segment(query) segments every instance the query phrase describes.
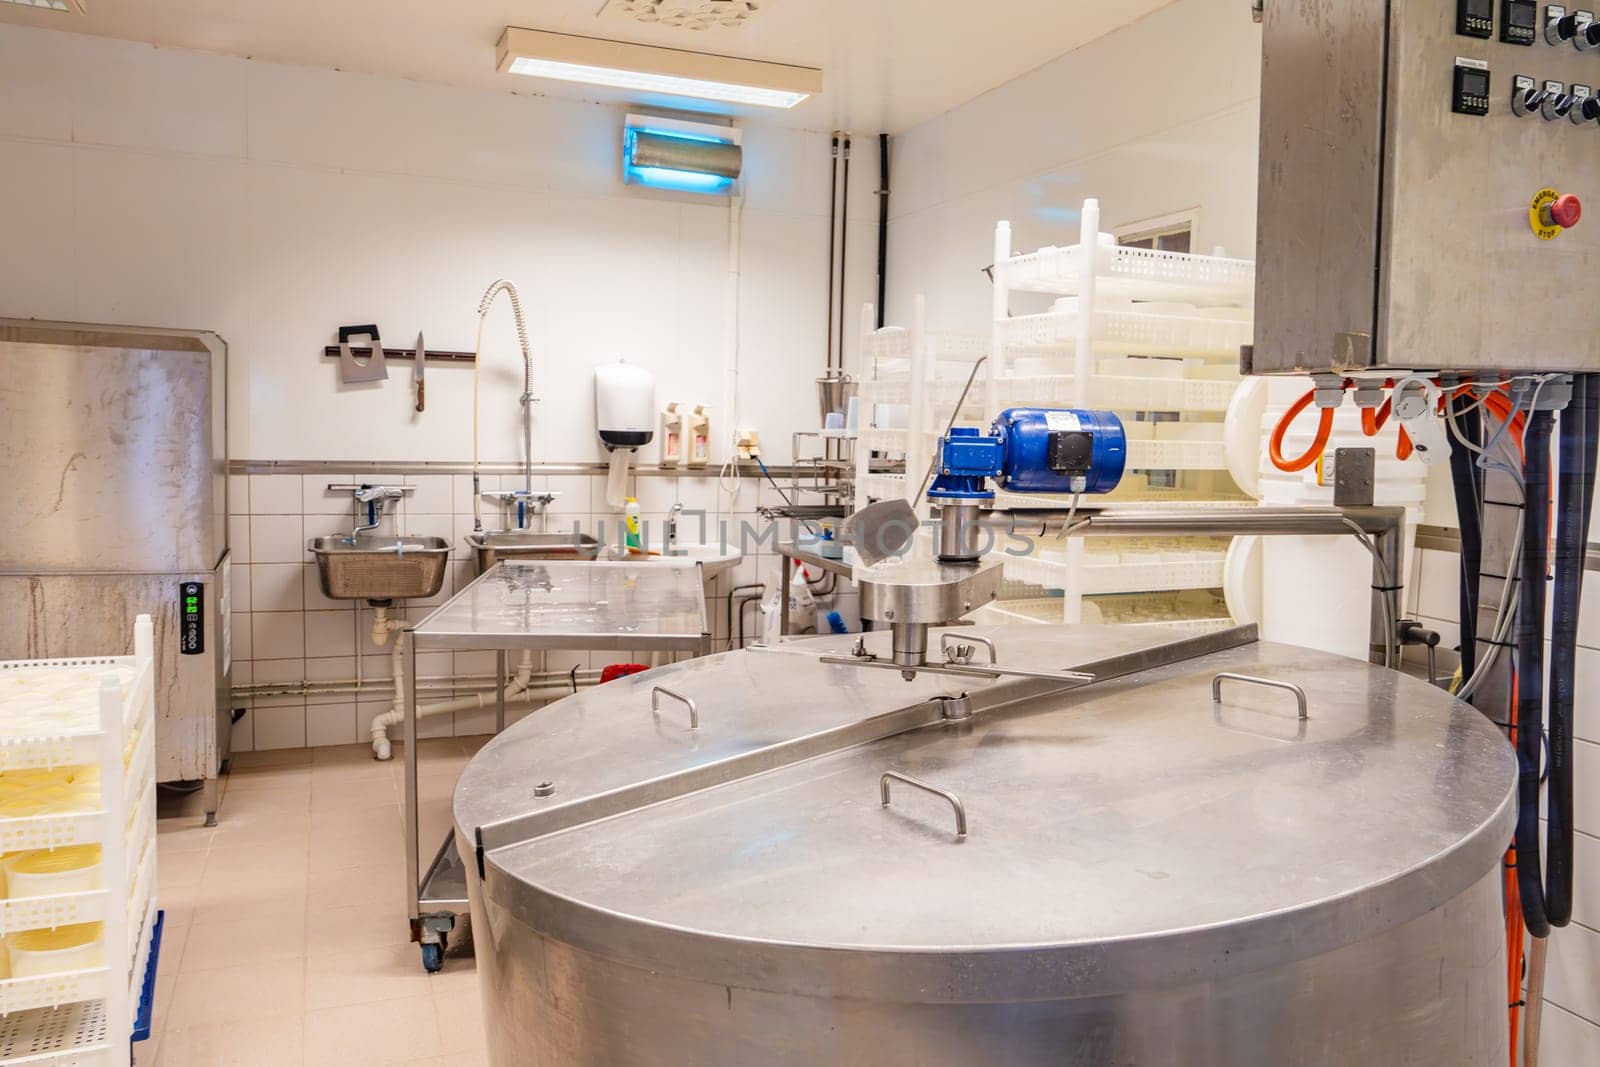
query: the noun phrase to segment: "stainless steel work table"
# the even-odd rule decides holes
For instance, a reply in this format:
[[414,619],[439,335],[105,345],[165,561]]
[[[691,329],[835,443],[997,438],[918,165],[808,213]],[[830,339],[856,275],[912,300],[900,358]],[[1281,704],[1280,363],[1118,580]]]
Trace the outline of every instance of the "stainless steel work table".
[[438,970],[449,933],[468,908],[466,873],[450,833],[423,872],[421,865],[418,795],[417,657],[419,650],[497,650],[496,732],[505,727],[507,652],[561,649],[709,652],[710,641],[700,563],[656,558],[646,562],[512,561],[497,563],[405,634],[406,683],[404,733],[407,893],[413,940],[421,942],[425,969]]

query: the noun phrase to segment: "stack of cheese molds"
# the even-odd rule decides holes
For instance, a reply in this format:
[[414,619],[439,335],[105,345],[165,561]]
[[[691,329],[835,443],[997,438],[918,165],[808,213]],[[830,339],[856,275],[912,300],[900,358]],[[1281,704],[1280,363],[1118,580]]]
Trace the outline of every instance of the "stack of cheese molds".
[[0,987],[0,1064],[128,1064],[130,1041],[139,1033],[157,945],[154,648],[151,619],[140,615],[134,626],[134,656],[0,662]]

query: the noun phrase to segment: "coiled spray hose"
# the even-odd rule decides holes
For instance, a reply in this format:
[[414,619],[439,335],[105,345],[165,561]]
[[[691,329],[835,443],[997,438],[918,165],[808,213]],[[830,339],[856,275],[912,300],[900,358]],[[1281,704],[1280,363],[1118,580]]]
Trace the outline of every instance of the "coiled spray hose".
[[475,352],[473,380],[473,510],[475,531],[482,531],[480,508],[480,465],[478,399],[478,371],[481,360],[483,332],[487,314],[496,296],[504,291],[511,305],[524,364],[524,386],[521,401],[523,413],[525,491],[531,496],[531,435],[532,367],[531,346],[518,290],[512,281],[502,278],[492,283],[485,292],[478,307],[479,319]]

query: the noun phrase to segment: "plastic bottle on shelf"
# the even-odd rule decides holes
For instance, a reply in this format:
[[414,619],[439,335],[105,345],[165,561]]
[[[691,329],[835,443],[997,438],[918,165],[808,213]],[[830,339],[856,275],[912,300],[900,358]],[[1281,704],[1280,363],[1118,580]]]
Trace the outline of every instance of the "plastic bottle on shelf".
[[661,448],[660,464],[664,467],[676,467],[683,461],[685,417],[676,401],[668,404],[661,414],[660,430]]
[[687,418],[687,454],[686,467],[699,468],[707,466],[709,462],[710,420],[703,405],[696,405]]
[[640,518],[641,514],[640,508],[635,498],[630,497],[626,499],[624,527],[625,531],[624,544],[630,553],[642,551],[643,547]]

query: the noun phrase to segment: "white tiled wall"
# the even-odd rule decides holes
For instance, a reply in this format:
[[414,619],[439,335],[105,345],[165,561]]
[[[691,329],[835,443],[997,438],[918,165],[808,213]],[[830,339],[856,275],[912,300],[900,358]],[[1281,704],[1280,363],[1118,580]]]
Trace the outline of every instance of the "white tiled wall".
[[[234,684],[353,680],[359,655],[362,679],[381,682],[391,675],[390,654],[370,642],[371,610],[363,603],[326,599],[306,543],[318,536],[350,533],[356,515],[350,493],[328,493],[327,484],[360,482],[410,486],[414,490],[386,516],[380,533],[443,537],[454,546],[442,591],[433,598],[403,602],[395,613],[414,622],[464,586],[477,572],[464,538],[473,526],[471,475],[387,475],[367,470],[359,475],[334,473],[233,475],[230,484],[232,508]],[[236,700],[249,711],[235,728],[233,743],[237,750],[344,744],[366,739],[372,718],[389,709],[388,698],[380,693],[358,700],[342,694]],[[756,507],[777,502],[777,492],[746,477],[734,496],[719,492],[715,477],[635,477],[632,493],[639,499],[647,536],[658,544],[666,515],[673,503],[684,503],[679,538],[686,543],[702,540],[699,512],[705,512],[706,540],[717,542],[723,520],[736,544],[742,524],[761,527]],[[546,530],[565,531],[577,522],[583,530],[615,540],[619,517],[604,506],[604,477],[536,475],[534,487],[560,493],[546,520]],[[715,640],[724,648],[738,628],[738,616],[730,617],[730,593],[738,586],[762,581],[780,567],[772,537],[748,540],[750,555],[711,586],[707,608]],[[493,652],[439,652],[419,655],[419,672],[424,678],[492,674]],[[423,723],[424,736],[482,733],[492,729],[492,709],[430,719]],[[590,668],[634,658],[620,653],[549,653],[548,669]],[[492,530],[502,526],[496,504],[483,502],[484,525]],[[753,604],[744,611],[751,640],[759,624]],[[503,488],[500,475],[483,475],[483,492]],[[505,476],[505,489],[521,484],[520,478]]]
[[[1553,933],[1549,949],[1542,1063],[1557,1067],[1576,1067],[1600,1062],[1600,573],[1588,572],[1585,576],[1577,665],[1574,760],[1576,846],[1573,923]],[[1459,555],[1441,551],[1419,550],[1417,564],[1418,580],[1412,588],[1414,615],[1442,634],[1445,646],[1459,643],[1458,604]]]

